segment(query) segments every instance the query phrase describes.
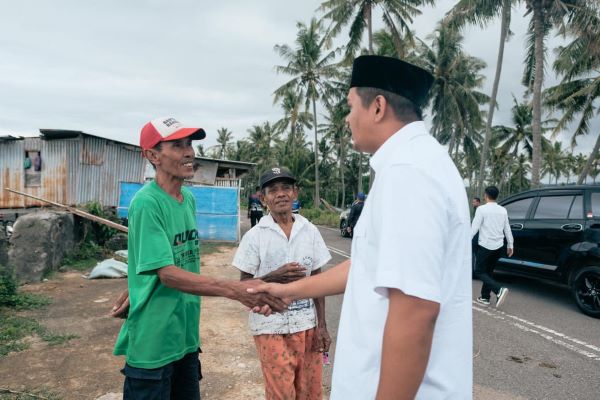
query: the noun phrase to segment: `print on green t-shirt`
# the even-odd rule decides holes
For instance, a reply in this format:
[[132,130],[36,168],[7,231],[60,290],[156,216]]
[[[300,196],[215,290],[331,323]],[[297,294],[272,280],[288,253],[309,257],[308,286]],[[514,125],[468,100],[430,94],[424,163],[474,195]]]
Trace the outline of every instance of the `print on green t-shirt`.
[[156,271],[165,266],[174,265],[185,270],[199,274],[200,270],[199,255],[199,240],[195,216],[195,199],[188,189],[182,187],[183,201],[180,203],[166,193],[153,181],[138,191],[131,203],[129,210],[128,256],[128,286],[131,305],[128,317],[122,327],[115,346],[114,355],[126,355],[126,362],[133,367],[152,369],[160,367],[181,358],[187,353],[197,350],[199,343],[200,298],[162,285]]

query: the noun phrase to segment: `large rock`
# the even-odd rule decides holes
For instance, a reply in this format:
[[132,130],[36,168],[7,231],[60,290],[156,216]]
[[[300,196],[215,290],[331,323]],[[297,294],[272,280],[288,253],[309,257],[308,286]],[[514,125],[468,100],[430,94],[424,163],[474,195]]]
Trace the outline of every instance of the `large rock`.
[[13,233],[10,239],[10,244],[8,252],[8,263],[14,270],[15,277],[19,283],[34,282],[40,282],[46,273],[58,269],[65,255],[73,250],[75,242],[73,214],[54,211],[40,211],[24,215],[17,219],[13,227]]

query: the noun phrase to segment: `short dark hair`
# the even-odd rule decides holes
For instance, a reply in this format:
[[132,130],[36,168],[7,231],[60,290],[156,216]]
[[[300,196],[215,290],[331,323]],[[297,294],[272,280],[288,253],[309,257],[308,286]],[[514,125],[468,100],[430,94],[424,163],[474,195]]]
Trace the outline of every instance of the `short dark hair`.
[[260,186],[256,186],[255,189],[255,191],[259,191],[260,190]]
[[383,96],[390,106],[395,116],[400,120],[407,123],[422,120],[422,113],[421,109],[408,99],[404,97],[386,90],[368,87],[357,87],[357,93],[364,107],[369,107],[377,96]]
[[486,187],[484,193],[492,200],[496,200],[498,197],[499,193],[499,189],[495,186],[488,186],[490,187]]
[[481,202],[481,199],[479,197],[475,197],[472,199],[478,201],[476,202]]

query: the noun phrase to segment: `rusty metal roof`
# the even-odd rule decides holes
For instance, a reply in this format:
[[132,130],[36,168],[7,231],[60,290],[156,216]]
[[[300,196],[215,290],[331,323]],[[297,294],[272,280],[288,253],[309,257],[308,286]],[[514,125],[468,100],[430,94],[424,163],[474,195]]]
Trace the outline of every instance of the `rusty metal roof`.
[[82,131],[73,130],[57,129],[39,129],[41,136],[42,140],[53,140],[75,138],[82,136],[92,137],[102,139],[127,146],[138,148],[140,147],[129,143],[123,142],[110,138],[92,134],[86,133]]
[[0,141],[9,141],[18,140],[22,140],[25,139],[21,136],[18,136],[6,135],[4,136],[0,136]]

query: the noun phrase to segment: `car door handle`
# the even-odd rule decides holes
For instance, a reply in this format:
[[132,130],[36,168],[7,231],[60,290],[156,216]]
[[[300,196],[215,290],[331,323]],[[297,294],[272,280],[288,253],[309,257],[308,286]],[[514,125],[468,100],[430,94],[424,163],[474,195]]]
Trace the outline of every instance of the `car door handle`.
[[576,232],[581,231],[583,230],[583,226],[580,224],[564,224],[566,225],[562,225],[561,228],[563,231],[572,232]]
[[523,228],[523,224],[517,223],[513,224],[510,224],[511,231],[512,230],[522,230]]

